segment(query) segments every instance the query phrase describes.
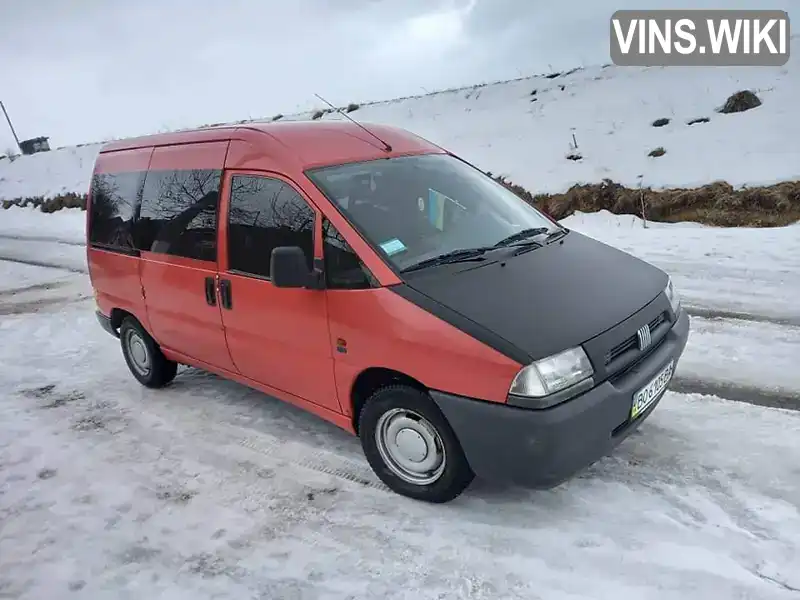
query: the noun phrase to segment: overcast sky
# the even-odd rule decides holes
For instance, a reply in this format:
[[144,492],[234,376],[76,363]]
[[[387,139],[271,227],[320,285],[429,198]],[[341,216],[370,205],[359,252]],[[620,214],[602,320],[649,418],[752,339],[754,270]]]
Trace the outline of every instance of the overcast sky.
[[[610,62],[608,47],[609,19],[615,9],[693,7],[759,8],[761,0],[690,1],[654,0],[59,0],[0,0],[0,94],[22,139],[46,134],[55,146],[151,132],[166,129],[294,112],[318,105],[314,92],[337,104],[417,94],[454,86],[516,77],[576,66]],[[12,135],[0,120],[0,153],[14,146]],[[798,7],[798,0],[770,1],[770,8]]]

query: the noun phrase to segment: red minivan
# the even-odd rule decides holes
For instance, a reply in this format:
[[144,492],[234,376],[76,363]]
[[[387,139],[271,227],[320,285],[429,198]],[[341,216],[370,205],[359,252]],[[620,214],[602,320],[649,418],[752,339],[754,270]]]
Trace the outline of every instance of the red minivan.
[[178,364],[191,365],[237,381],[309,411],[359,436],[367,459],[380,479],[399,494],[434,503],[458,497],[476,475],[536,487],[553,487],[611,451],[653,411],[667,387],[688,338],[689,319],[667,274],[650,264],[559,225],[469,163],[442,148],[402,129],[344,121],[240,125],[150,136],[108,143],[96,159],[87,208],[87,260],[101,326],[121,340],[122,353],[133,375],[146,387],[164,387],[175,377]]

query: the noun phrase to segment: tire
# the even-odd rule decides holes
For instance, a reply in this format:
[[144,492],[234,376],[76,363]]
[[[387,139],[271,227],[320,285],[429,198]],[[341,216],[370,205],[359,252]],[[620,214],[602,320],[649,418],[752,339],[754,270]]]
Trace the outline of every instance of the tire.
[[149,388],[163,388],[175,378],[177,371],[177,363],[169,360],[164,356],[158,345],[137,320],[131,317],[126,317],[122,322],[119,332],[121,345],[124,358],[132,374],[143,385]]
[[366,401],[359,418],[359,435],[366,458],[376,475],[394,492],[418,500],[434,503],[446,503],[460,495],[475,478],[452,428],[433,401],[426,393],[405,385],[393,385],[379,389]]

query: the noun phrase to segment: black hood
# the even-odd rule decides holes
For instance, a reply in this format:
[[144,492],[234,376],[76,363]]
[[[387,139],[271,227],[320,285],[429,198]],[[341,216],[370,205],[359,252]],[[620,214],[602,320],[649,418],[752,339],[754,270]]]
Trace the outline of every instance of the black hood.
[[583,343],[616,325],[647,305],[664,290],[669,277],[663,271],[633,256],[571,230],[559,240],[537,249],[506,258],[499,252],[484,263],[469,262],[433,268],[409,274],[397,291],[412,301],[487,343],[517,360],[536,360]]

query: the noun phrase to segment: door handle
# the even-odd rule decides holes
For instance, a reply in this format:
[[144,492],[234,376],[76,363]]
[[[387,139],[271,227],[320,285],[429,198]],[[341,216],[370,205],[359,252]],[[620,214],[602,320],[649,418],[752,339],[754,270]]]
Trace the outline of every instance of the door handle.
[[211,306],[216,306],[217,302],[215,290],[215,282],[214,277],[205,277],[205,294],[207,303]]
[[222,307],[229,310],[232,309],[232,300],[231,285],[231,281],[223,278],[220,282],[220,291],[221,301]]

